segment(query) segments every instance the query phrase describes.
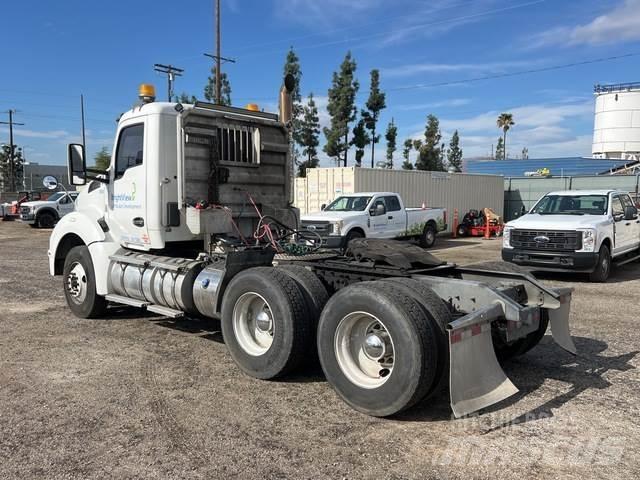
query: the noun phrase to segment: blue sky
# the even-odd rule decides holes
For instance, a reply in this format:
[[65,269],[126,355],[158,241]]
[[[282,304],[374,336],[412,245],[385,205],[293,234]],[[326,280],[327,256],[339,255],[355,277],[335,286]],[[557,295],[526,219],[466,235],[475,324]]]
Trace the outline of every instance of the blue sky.
[[[223,0],[223,55],[235,58],[238,63],[224,66],[231,79],[233,104],[242,106],[251,101],[274,110],[286,51],[292,45],[301,58],[303,95],[313,92],[323,107],[332,75],[349,49],[357,61],[360,84],[359,105],[366,101],[371,68],[380,68],[382,88],[387,91],[387,106],[381,119],[382,130],[393,117],[399,129],[399,142],[422,134],[427,113],[438,115],[446,143],[454,129],[459,129],[465,157],[486,156],[500,134],[494,120],[501,111],[512,111],[516,123],[508,137],[509,154],[516,155],[527,145],[531,157],[590,155],[593,120],[593,84],[640,80],[640,0],[318,0]],[[213,50],[213,0],[104,1],[64,0],[58,2],[26,0],[4,4],[2,55],[5,67],[0,78],[0,111],[17,108],[16,121],[26,124],[16,128],[16,143],[25,147],[27,161],[56,164],[65,163],[65,143],[79,139],[79,93],[85,94],[89,155],[104,145],[111,149],[116,117],[134,103],[139,82],[155,83],[160,98],[165,98],[165,79],[153,71],[153,63],[172,64],[186,69],[175,88],[201,97],[211,63],[202,53]],[[439,86],[432,85],[480,77],[514,73],[627,54],[639,55],[564,69]],[[0,128],[0,138],[9,137],[6,128]],[[329,120],[323,108],[320,119]],[[322,164],[331,164],[323,155]]]

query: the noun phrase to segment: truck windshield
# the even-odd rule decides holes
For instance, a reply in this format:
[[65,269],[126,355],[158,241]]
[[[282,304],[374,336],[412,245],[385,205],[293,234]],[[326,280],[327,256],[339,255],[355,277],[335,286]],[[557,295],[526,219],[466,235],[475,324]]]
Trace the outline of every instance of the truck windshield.
[[326,207],[324,211],[364,211],[371,200],[370,196],[353,197],[349,197],[343,196],[344,197],[339,197]]
[[573,196],[565,195],[545,195],[530,212],[543,215],[548,214],[582,215],[602,215],[606,214],[608,205],[608,197],[605,195],[577,195]]

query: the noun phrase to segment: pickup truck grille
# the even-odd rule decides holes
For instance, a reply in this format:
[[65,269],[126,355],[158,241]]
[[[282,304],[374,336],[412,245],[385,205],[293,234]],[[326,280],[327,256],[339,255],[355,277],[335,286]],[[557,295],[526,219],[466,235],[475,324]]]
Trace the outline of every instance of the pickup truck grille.
[[551,231],[529,230],[520,230],[519,229],[511,231],[511,246],[531,250],[556,251],[573,251],[582,249],[582,236],[581,232],[573,231]]
[[26,206],[27,207],[23,206],[22,208],[21,206],[20,212],[23,214],[29,214],[31,211],[30,207]]
[[302,230],[314,232],[322,236],[326,236],[333,232],[333,226],[330,222],[326,221],[309,221],[301,220],[301,226]]

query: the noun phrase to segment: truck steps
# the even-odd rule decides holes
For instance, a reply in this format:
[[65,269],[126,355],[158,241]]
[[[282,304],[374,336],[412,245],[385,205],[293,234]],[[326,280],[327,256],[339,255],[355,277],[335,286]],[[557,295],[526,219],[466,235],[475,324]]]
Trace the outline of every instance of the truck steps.
[[631,257],[625,258],[619,261],[614,261],[613,264],[615,266],[621,266],[630,263],[639,259],[640,259],[640,254],[638,254]]
[[149,311],[171,318],[176,318],[184,316],[184,312],[178,310],[144,301],[139,300],[115,294],[108,294],[104,297],[109,301],[135,307],[143,308]]

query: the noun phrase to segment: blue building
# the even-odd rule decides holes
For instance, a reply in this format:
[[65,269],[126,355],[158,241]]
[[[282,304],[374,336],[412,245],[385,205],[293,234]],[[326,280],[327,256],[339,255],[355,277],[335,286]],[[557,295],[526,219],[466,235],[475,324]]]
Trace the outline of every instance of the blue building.
[[554,177],[586,175],[607,175],[633,165],[640,163],[636,161],[613,159],[600,159],[576,157],[569,157],[565,158],[550,158],[521,160],[517,159],[497,160],[466,160],[463,164],[463,172],[468,173],[501,175],[507,177],[514,177],[537,176],[535,173],[544,169],[548,169],[550,176]]

